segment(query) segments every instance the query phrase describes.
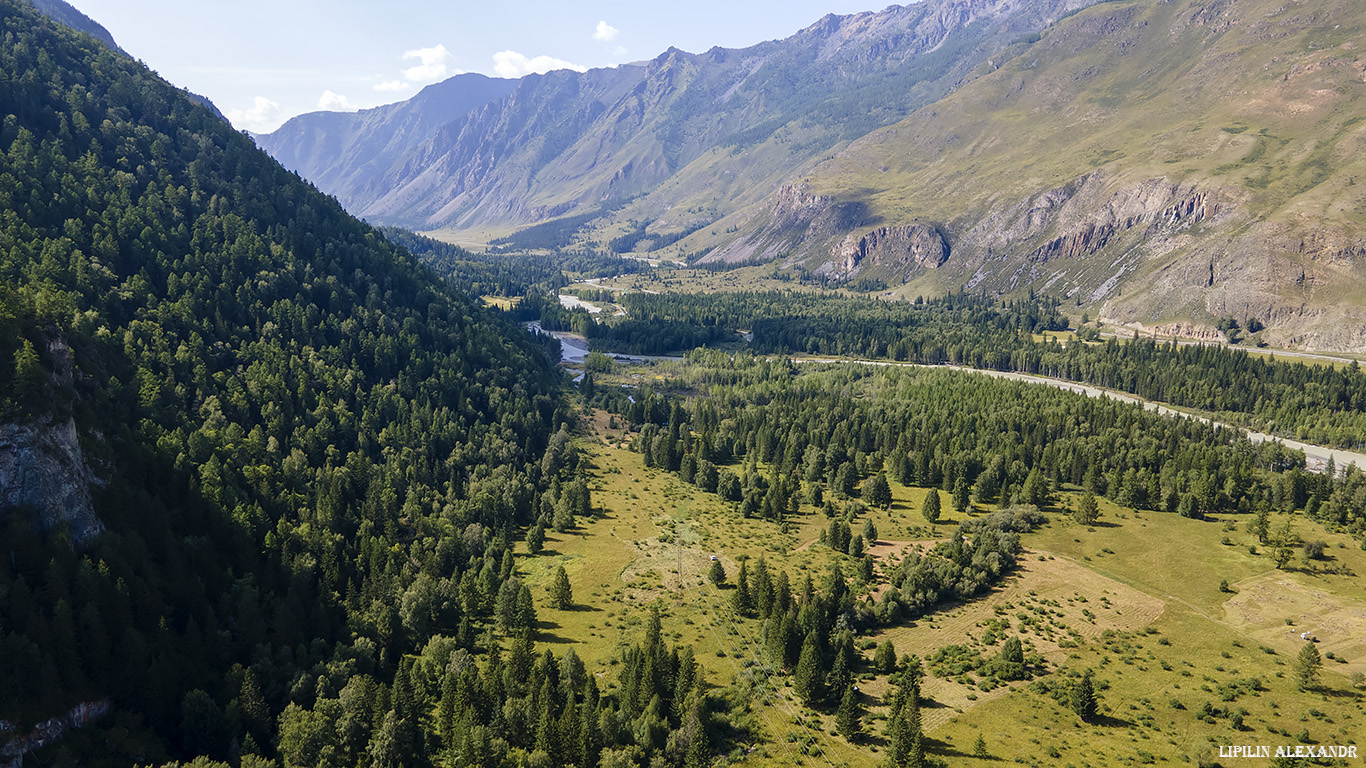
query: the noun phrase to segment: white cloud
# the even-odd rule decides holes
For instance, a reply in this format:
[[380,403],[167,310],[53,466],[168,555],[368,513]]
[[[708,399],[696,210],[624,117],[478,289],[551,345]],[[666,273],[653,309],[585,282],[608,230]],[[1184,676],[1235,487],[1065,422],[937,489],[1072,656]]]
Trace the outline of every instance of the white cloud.
[[511,50],[506,50],[493,54],[494,70],[498,76],[506,78],[518,78],[531,74],[543,74],[551,70],[568,69],[580,72],[586,72],[587,68],[570,62],[543,55],[529,58],[522,54]]
[[404,79],[411,83],[431,83],[445,78],[449,75],[460,74],[459,70],[451,70],[449,64],[454,57],[443,45],[439,44],[433,47],[408,51],[403,54],[403,60],[418,60],[419,64],[410,68],[403,70],[402,74]]
[[245,109],[236,109],[228,110],[226,114],[229,120],[235,127],[258,133],[263,133],[275,130],[283,122],[284,112],[280,105],[276,102],[261,96],[256,96],[252,107]]
[[378,83],[373,86],[374,91],[389,92],[406,90],[412,86],[400,80],[392,80]]
[[322,110],[347,112],[356,111],[360,108],[356,105],[351,103],[349,99],[344,95],[336,93],[330,90],[325,90],[319,99],[317,107]]
[[605,20],[600,20],[597,25],[592,39],[603,42],[610,42],[615,40],[619,34],[619,30],[608,24]]

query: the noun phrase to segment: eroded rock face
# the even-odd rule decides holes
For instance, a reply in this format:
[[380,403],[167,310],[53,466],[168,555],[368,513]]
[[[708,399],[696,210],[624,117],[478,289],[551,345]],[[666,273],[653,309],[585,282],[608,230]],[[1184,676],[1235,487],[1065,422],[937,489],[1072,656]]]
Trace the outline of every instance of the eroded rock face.
[[911,225],[881,227],[860,235],[856,233],[848,235],[835,250],[833,255],[839,269],[846,275],[853,275],[866,260],[870,260],[898,275],[903,276],[919,268],[937,268],[949,258],[949,246],[936,228],[925,224]]
[[104,530],[95,514],[90,489],[95,480],[79,444],[74,422],[70,418],[58,423],[0,423],[0,518],[18,508],[36,510],[39,525],[45,530],[65,524],[75,544],[81,544]]

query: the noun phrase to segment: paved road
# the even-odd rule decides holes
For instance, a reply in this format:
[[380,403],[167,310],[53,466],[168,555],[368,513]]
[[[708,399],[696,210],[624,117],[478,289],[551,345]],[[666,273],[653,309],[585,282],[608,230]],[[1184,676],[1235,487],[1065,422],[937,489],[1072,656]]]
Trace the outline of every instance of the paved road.
[[[1282,349],[1263,348],[1251,349],[1226,343],[1188,339],[1176,339],[1177,346],[1214,346],[1258,356],[1273,356],[1278,359],[1288,358],[1335,363],[1344,363],[1361,362],[1357,358],[1338,356],[1325,354]],[[1101,331],[1102,338],[1115,338],[1123,341],[1132,339],[1132,332],[1126,334],[1119,332]],[[1156,340],[1165,344],[1172,339],[1159,336]],[[1152,339],[1152,336],[1144,336],[1140,331],[1140,339]]]
[[932,368],[946,368],[1004,379],[1049,386],[1092,397],[1105,397],[1124,402],[1138,404],[1147,410],[1162,414],[1194,419],[1206,423],[1244,432],[1253,443],[1279,442],[1294,450],[1304,451],[1309,470],[1323,472],[1330,457],[1340,470],[1353,463],[1362,468],[1366,468],[1366,454],[1304,443],[1244,429],[1238,426],[1181,411],[1128,394],[1054,378],[1013,372],[978,369],[961,366],[938,366],[882,361],[866,361],[837,358],[793,358],[794,362],[837,363],[856,363],[869,365]]
[[[890,361],[872,361],[843,358],[804,358],[792,357],[794,363],[847,363],[880,366],[891,366],[925,368],[944,368],[1009,380],[1048,386],[1092,397],[1105,397],[1119,401],[1141,405],[1144,409],[1161,414],[1193,419],[1205,423],[1241,431],[1254,443],[1279,442],[1291,449],[1304,452],[1309,470],[1322,473],[1331,457],[1340,472],[1352,463],[1366,470],[1366,454],[1304,443],[1250,430],[1231,424],[1188,413],[1129,394],[1064,380],[1022,373],[981,369],[950,365],[938,366]],[[552,334],[561,340],[563,352],[562,363],[582,363],[589,350],[586,339],[575,334],[557,332]],[[620,362],[633,363],[660,361],[678,361],[685,358],[676,356],[628,355],[612,354],[613,358]],[[542,332],[538,323],[526,323],[529,330]]]

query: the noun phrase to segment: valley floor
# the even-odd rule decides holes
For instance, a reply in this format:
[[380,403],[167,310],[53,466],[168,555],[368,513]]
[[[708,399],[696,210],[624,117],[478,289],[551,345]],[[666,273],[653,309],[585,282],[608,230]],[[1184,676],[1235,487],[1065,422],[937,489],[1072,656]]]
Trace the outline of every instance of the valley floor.
[[[1326,558],[1275,569],[1237,518],[1195,521],[1172,515],[1123,509],[1101,499],[1101,522],[1084,528],[1062,513],[1077,500],[1068,490],[1045,527],[1024,537],[1028,549],[1014,575],[983,598],[859,637],[865,658],[885,638],[898,650],[932,661],[938,652],[994,654],[1002,638],[1015,633],[1046,662],[1035,681],[992,688],[977,675],[945,673],[943,665],[927,664],[925,724],[932,753],[952,766],[1014,762],[1030,765],[1204,764],[1225,744],[1353,744],[1362,734],[1366,696],[1350,679],[1366,670],[1366,592],[1357,575],[1366,571],[1366,555],[1349,536],[1329,532],[1300,515],[1291,523],[1303,537],[1327,542]],[[866,736],[852,743],[834,733],[834,711],[812,714],[762,654],[759,622],[732,614],[728,588],[716,588],[704,575],[714,555],[732,575],[742,559],[765,558],[771,571],[786,570],[796,585],[808,573],[819,580],[831,561],[848,558],[814,542],[827,520],[806,506],[785,532],[770,521],[742,518],[726,504],[667,473],[644,467],[640,456],[623,448],[626,436],[600,414],[585,426],[593,438],[594,498],[601,511],[578,529],[548,538],[543,556],[525,560],[533,583],[546,584],[557,565],[566,566],[579,604],[567,612],[540,607],[541,638],[559,653],[571,646],[603,679],[610,680],[623,648],[639,639],[649,607],[662,610],[665,637],[694,646],[713,686],[744,680],[754,705],[754,741],[735,748],[730,760],[745,765],[875,766],[883,762],[886,679],[866,666],[859,675]],[[878,557],[945,537],[959,521],[952,513],[931,527],[917,513],[928,490],[894,484],[891,509],[868,512],[879,529]],[[1047,692],[1083,668],[1096,671],[1105,716],[1098,725],[1084,724]],[[1323,689],[1304,693],[1293,683],[1292,662],[1305,631],[1314,633],[1327,657]],[[973,754],[979,736],[989,757]]]

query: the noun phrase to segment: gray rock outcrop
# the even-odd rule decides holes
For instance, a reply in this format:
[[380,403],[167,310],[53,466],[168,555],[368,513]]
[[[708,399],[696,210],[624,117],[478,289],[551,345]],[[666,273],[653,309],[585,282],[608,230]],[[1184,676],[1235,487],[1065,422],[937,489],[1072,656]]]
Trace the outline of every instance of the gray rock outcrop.
[[0,519],[20,508],[36,511],[38,524],[45,530],[64,525],[78,546],[104,530],[95,513],[90,489],[95,480],[78,441],[74,421],[68,418],[60,423],[0,423]]

